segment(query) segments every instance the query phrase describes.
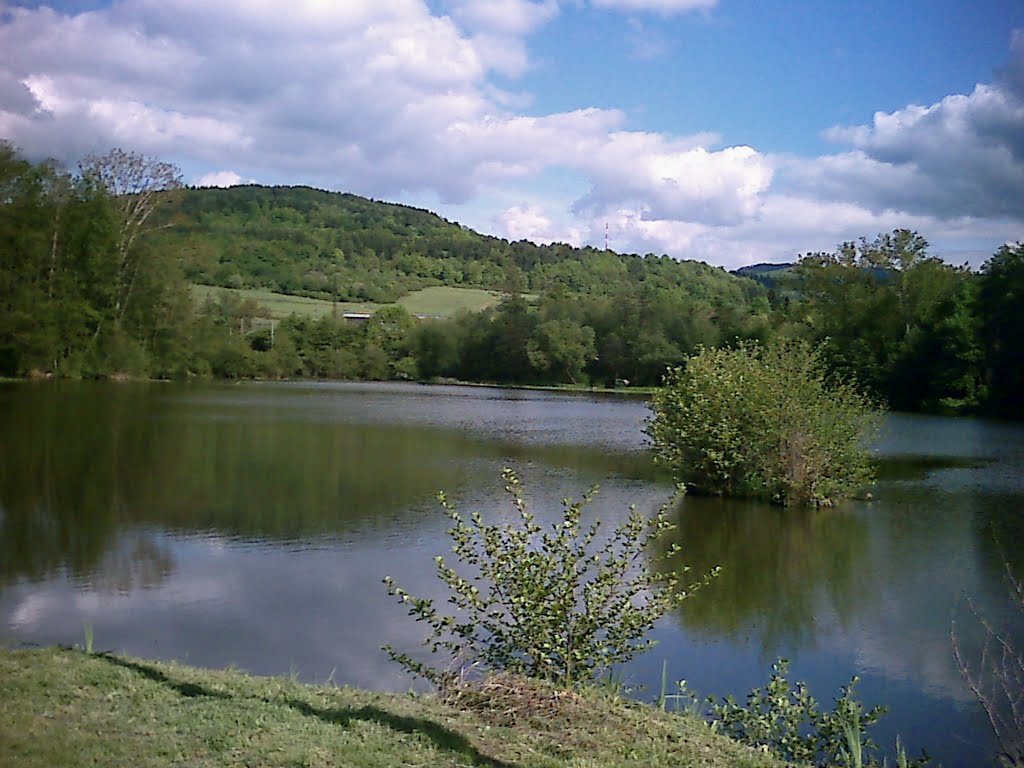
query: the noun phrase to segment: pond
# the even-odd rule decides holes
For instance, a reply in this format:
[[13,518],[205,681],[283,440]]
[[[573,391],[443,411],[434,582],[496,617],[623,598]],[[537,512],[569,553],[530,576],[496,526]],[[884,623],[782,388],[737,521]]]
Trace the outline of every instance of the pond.
[[[632,398],[404,384],[294,383],[207,384],[19,383],[0,385],[0,643],[79,644],[90,625],[97,649],[275,674],[384,690],[406,690],[411,682],[379,649],[387,643],[413,651],[425,629],[387,596],[380,580],[387,574],[418,596],[442,597],[431,559],[450,547],[434,493],[443,488],[458,507],[496,516],[511,514],[499,480],[503,465],[518,470],[533,508],[544,519],[560,513],[560,501],[599,483],[602,489],[586,514],[614,523],[633,505],[652,512],[672,496],[671,482],[654,468],[641,428],[649,412],[644,401]],[[702,693],[739,696],[766,681],[776,657],[791,659],[792,679],[806,680],[817,698],[826,702],[855,674],[863,701],[891,708],[874,733],[890,746],[898,732],[912,753],[924,746],[944,766],[980,765],[993,748],[984,713],[964,685],[953,657],[950,632],[954,616],[968,654],[977,651],[978,627],[965,602],[993,621],[1012,621],[1003,569],[1004,554],[1019,574],[1024,566],[1024,427],[1007,423],[891,415],[878,445],[883,476],[869,499],[815,514],[687,496],[671,509],[686,562],[697,575],[719,564],[722,576],[656,627],[657,647],[621,671],[640,697],[656,696],[663,672]]]

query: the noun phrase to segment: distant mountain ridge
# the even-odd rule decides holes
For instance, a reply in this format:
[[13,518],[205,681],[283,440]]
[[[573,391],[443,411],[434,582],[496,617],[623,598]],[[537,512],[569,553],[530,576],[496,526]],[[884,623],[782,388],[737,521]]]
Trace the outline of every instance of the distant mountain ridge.
[[759,263],[742,267],[731,271],[731,274],[752,279],[769,289],[777,287],[779,279],[791,273],[796,264],[788,262],[786,263]]

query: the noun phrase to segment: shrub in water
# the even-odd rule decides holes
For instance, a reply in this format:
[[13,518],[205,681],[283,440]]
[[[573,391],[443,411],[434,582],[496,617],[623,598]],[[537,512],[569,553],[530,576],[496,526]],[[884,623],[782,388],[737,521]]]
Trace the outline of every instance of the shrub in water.
[[[479,664],[492,672],[504,671],[544,679],[567,687],[611,669],[653,644],[646,636],[656,621],[709,580],[711,573],[698,582],[680,589],[678,573],[659,574],[644,561],[652,542],[673,527],[664,508],[649,520],[632,508],[626,520],[607,537],[599,538],[600,520],[584,526],[581,513],[597,489],[576,503],[565,499],[562,519],[546,528],[527,509],[516,474],[507,469],[503,472],[505,488],[518,515],[515,524],[488,524],[478,512],[466,519],[440,495],[441,504],[455,525],[448,531],[454,543],[452,550],[469,575],[462,574],[440,557],[435,558],[438,576],[448,588],[457,615],[442,614],[429,599],[413,597],[388,577],[384,580],[389,593],[409,607],[410,614],[431,627],[424,645],[461,665]],[[384,650],[410,671],[442,686],[450,675],[430,667],[387,645]],[[672,557],[679,549],[673,547],[659,557]]]
[[657,461],[672,468],[678,481],[696,492],[714,495],[762,498],[783,505],[831,505],[873,480],[873,467],[866,443],[878,427],[881,412],[853,388],[842,383],[827,383],[817,351],[803,342],[787,342],[765,348],[747,343],[735,349],[702,349],[681,367],[668,370],[663,387],[652,398],[653,417],[646,428],[654,443]]

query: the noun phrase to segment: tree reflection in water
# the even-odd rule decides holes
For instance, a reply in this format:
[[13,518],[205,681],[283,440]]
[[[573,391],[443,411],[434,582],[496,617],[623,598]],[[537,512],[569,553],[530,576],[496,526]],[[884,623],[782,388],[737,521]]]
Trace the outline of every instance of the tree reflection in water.
[[682,546],[682,552],[667,567],[689,566],[692,573],[702,573],[721,565],[721,573],[710,587],[697,593],[678,611],[678,619],[686,630],[705,637],[741,639],[757,634],[765,659],[775,658],[785,648],[815,647],[821,634],[827,632],[829,616],[844,627],[871,603],[872,595],[863,578],[863,562],[868,550],[868,527],[865,520],[847,507],[824,510],[773,507],[759,502],[689,496],[682,499],[675,510],[674,540]]

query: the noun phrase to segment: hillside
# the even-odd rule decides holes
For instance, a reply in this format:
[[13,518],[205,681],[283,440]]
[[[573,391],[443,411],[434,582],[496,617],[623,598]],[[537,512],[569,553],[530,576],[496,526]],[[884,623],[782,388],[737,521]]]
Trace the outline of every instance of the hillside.
[[731,274],[752,279],[769,289],[777,286],[780,281],[792,276],[796,265],[792,263],[759,263],[753,265],[749,265],[733,270]]
[[756,283],[702,263],[654,256],[625,255],[558,244],[539,246],[525,241],[511,242],[477,233],[424,210],[366,199],[354,195],[297,187],[238,186],[226,189],[187,189],[176,203],[163,209],[164,222],[173,224],[152,237],[155,243],[180,255],[189,281],[232,288],[266,289],[275,292],[349,302],[392,303],[409,292],[435,285],[544,294],[559,288],[575,294],[608,295],[621,291],[624,286],[682,290],[685,295],[712,305],[744,304],[760,292]]
[[[85,183],[50,163],[34,164],[0,140],[0,178],[9,194],[0,205],[0,375],[78,378],[101,376],[456,379],[507,384],[657,386],[668,368],[683,364],[696,349],[800,337],[823,345],[826,367],[897,409],[1020,415],[1019,285],[1023,246],[1003,246],[977,275],[930,256],[926,239],[907,228],[841,244],[834,253],[805,254],[796,266],[755,265],[736,274],[698,262],[553,244],[542,246],[481,235],[424,210],[304,187],[243,186],[226,189],[177,189],[136,196],[118,195],[116,185]],[[334,315],[342,307],[380,308],[376,322],[357,329]],[[234,289],[207,301],[210,286]]]

